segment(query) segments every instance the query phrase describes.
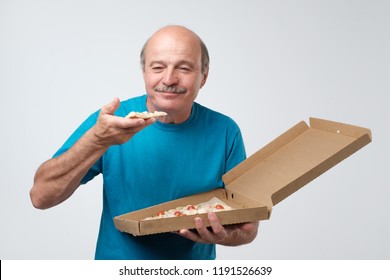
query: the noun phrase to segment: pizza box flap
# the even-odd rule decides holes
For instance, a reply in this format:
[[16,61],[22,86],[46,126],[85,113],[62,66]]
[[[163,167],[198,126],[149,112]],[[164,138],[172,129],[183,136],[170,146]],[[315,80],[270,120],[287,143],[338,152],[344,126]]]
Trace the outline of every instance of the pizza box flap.
[[310,126],[303,121],[294,126],[227,173],[223,177],[228,198],[237,203],[245,202],[254,205],[266,205],[270,212],[272,207],[326,171],[366,145],[371,142],[371,131],[365,128],[316,118],[310,118]]

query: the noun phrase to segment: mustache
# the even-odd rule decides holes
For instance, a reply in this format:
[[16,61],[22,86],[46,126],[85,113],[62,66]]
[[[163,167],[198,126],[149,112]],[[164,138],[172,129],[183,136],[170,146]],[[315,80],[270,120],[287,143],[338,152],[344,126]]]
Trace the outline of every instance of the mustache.
[[158,86],[154,88],[155,91],[160,92],[165,92],[172,93],[183,94],[187,92],[187,90],[186,88],[171,86]]

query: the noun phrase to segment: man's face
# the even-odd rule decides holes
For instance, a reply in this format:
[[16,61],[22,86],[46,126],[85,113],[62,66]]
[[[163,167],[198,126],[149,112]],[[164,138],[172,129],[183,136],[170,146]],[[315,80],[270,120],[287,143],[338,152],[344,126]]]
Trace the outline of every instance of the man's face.
[[186,120],[190,116],[192,105],[198,94],[199,89],[204,85],[207,77],[207,71],[201,74],[201,50],[199,40],[188,30],[172,27],[160,31],[153,36],[149,41],[145,51],[145,66],[143,75],[148,96],[147,106],[150,111],[163,111],[167,112],[169,116],[173,118],[171,121],[178,123]]

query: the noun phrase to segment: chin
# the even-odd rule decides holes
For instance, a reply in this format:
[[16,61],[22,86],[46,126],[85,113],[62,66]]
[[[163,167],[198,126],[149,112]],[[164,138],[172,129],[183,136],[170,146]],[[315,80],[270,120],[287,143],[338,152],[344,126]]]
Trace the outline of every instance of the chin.
[[149,108],[151,109],[159,111],[166,111],[164,112],[175,110],[175,108],[180,108],[180,102],[175,102],[175,101],[171,99],[161,98],[153,98],[151,105],[155,108]]
[[188,98],[188,92],[184,94],[171,93],[161,92],[154,92],[153,90],[153,93],[148,95],[150,99],[150,104],[155,108],[148,108],[150,109],[154,109],[160,111],[164,111],[168,113],[169,113],[169,111],[173,113],[174,112],[180,111],[187,107],[192,107],[193,100]]

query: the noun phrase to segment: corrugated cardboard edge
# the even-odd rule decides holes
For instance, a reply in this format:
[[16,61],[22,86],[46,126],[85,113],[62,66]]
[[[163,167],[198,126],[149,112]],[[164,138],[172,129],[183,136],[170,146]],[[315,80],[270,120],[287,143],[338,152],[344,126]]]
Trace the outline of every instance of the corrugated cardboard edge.
[[334,133],[341,133],[341,134],[355,138],[365,137],[367,142],[362,146],[359,149],[372,141],[372,135],[371,130],[363,127],[348,124],[332,121],[331,121],[313,117],[309,118],[310,123],[310,127],[313,128],[331,132]]

